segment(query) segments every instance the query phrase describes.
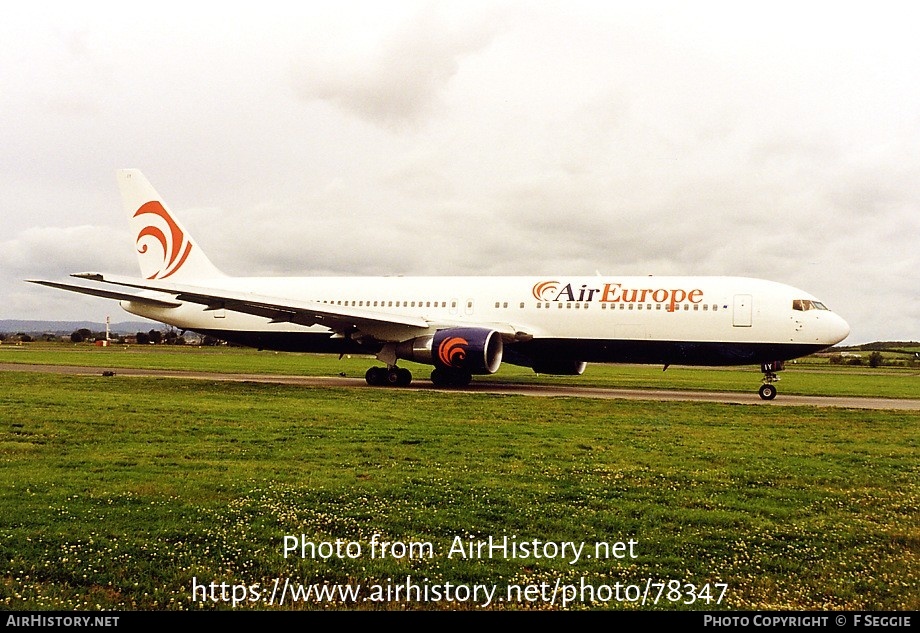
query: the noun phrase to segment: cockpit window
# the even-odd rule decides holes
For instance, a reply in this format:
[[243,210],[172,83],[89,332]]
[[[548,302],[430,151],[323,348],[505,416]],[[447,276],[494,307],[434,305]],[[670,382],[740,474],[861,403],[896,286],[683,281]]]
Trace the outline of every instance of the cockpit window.
[[816,301],[801,299],[795,299],[792,303],[793,310],[801,311],[816,310],[829,310],[823,303]]

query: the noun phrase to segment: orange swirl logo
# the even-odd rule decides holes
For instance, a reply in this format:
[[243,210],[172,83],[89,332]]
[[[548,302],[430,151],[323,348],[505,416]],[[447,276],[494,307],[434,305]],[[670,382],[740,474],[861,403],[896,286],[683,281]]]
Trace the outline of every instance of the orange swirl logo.
[[460,337],[451,337],[442,341],[438,348],[438,358],[443,365],[459,368],[462,368],[462,364],[466,356],[466,350],[464,346],[468,345],[468,341]]
[[146,226],[139,232],[136,242],[139,253],[144,254],[148,252],[148,243],[152,241],[160,244],[163,252],[163,262],[158,271],[148,277],[148,279],[165,279],[178,271],[189,256],[192,246],[181,229],[158,201],[150,201],[141,206],[134,215],[136,219],[139,215],[150,214],[159,218],[166,224],[169,232],[164,232],[161,228],[151,223]]
[[535,299],[540,300],[544,300],[544,293],[557,290],[559,282],[557,281],[544,281],[536,283],[533,287],[532,292]]

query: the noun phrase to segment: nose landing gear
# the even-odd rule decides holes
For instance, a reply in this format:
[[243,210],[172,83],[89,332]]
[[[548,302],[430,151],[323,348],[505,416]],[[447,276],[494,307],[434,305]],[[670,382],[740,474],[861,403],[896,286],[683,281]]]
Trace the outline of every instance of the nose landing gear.
[[772,384],[766,383],[761,385],[759,389],[759,394],[762,399],[766,400],[770,400],[774,399],[777,393],[777,388]]
[[784,361],[772,361],[774,362],[764,363],[760,366],[763,374],[763,383],[759,389],[759,394],[762,399],[767,400],[771,400],[775,398],[777,394],[777,388],[772,384],[780,380],[776,373],[784,369]]

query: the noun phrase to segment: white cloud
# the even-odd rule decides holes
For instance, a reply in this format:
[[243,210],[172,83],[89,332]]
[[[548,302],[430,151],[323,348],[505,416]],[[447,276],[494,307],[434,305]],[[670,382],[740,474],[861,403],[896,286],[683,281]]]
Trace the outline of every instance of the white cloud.
[[361,38],[356,42],[354,36],[335,42],[326,41],[327,48],[306,58],[294,70],[296,90],[306,100],[317,99],[330,102],[346,111],[375,123],[398,127],[418,124],[439,105],[442,95],[459,69],[461,59],[485,47],[493,35],[494,27],[489,17],[451,24],[442,4],[425,4],[391,30],[374,33],[359,31]]
[[790,283],[819,295],[851,322],[853,341],[920,338],[917,148],[920,141],[920,44],[912,31],[918,9],[901,4],[835,5],[704,3],[463,4],[407,2],[222,9],[218,20],[208,6],[190,5],[178,21],[172,9],[111,4],[107,10],[80,5],[54,12],[17,6],[0,26],[0,118],[5,124],[0,156],[4,234],[0,240],[0,289],[7,298],[0,317],[82,317],[79,305],[21,283],[22,276],[56,277],[93,267],[133,274],[135,264],[111,172],[118,167],[140,167],[181,216],[217,265],[232,273],[413,274],[624,273],[753,275]]

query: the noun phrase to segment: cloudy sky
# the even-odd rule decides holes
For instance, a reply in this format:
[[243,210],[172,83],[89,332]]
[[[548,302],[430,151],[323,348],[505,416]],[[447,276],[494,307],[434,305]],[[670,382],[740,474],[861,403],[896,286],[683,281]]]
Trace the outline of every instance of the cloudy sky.
[[920,339],[920,10],[913,3],[565,2],[250,3],[71,3],[4,10],[0,26],[0,319],[128,319],[114,303],[26,284],[26,278],[64,279],[68,273],[89,270],[135,275],[137,265],[113,174],[121,167],[141,168],[219,267],[231,274],[537,274],[666,274],[755,276],[788,283],[817,295],[852,324],[851,342]]

